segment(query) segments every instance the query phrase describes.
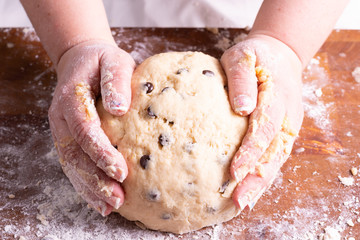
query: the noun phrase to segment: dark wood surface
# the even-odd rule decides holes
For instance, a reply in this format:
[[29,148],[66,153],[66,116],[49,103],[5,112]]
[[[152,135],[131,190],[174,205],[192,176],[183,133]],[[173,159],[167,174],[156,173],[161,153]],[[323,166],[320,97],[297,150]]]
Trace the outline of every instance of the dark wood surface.
[[[305,118],[300,135],[296,142],[291,156],[282,168],[281,172],[271,188],[263,196],[252,211],[245,210],[240,216],[226,223],[181,236],[144,230],[115,214],[105,218],[86,208],[86,204],[78,198],[60,168],[52,143],[47,118],[47,112],[56,82],[56,75],[47,56],[33,31],[28,29],[0,29],[0,239],[19,239],[21,235],[27,239],[42,239],[46,236],[52,235],[60,239],[128,239],[132,238],[157,239],[303,239],[320,236],[328,226],[337,230],[345,240],[349,237],[360,238],[360,199],[359,177],[349,173],[352,167],[360,169],[360,84],[355,81],[351,74],[355,67],[360,66],[360,31],[333,31],[328,39],[303,73]],[[132,54],[137,63],[154,54],[169,51],[201,51],[219,58],[227,44],[232,44],[244,34],[246,30],[234,29],[220,29],[219,33],[214,33],[205,29],[120,29],[113,29],[113,34],[119,46]],[[347,187],[339,181],[339,176],[353,178],[355,183]]]

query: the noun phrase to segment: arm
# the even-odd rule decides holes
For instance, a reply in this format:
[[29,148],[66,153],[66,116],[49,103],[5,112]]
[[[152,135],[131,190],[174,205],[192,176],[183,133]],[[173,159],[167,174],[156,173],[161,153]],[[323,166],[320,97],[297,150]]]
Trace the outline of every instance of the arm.
[[233,199],[236,205],[242,209],[247,206],[253,207],[256,201],[272,182],[279,170],[290,154],[292,146],[301,127],[303,116],[301,84],[301,72],[328,36],[341,12],[345,7],[347,0],[314,1],[308,0],[295,1],[281,0],[265,0],[258,14],[253,27],[246,40],[237,44],[225,52],[221,60],[228,79],[230,102],[235,112],[243,116],[250,115],[249,128],[240,148],[233,159],[230,169],[231,174],[239,183],[233,194]]
[[120,184],[126,177],[128,172],[125,160],[121,154],[113,147],[101,127],[101,123],[95,107],[96,100],[101,92],[104,108],[109,112],[115,115],[122,115],[129,109],[131,98],[131,77],[135,64],[130,55],[118,48],[111,34],[101,0],[63,0],[59,1],[37,0],[22,0],[23,5],[44,47],[56,68],[58,80],[49,112],[49,122],[54,142],[59,154],[61,166],[76,190],[89,204],[103,215],[107,215],[115,208],[119,208],[124,200],[124,193]]
[[284,43],[294,51],[302,62],[304,68],[309,61],[319,49],[330,33],[347,4],[350,0],[319,0],[315,1],[307,0],[294,1],[280,0],[265,0],[260,9],[250,34],[250,37],[258,35],[264,35],[272,37]]
[[31,0],[20,0],[27,13],[45,49],[53,63],[56,65],[63,54],[69,49],[77,44],[91,40],[98,40],[110,43],[111,44],[115,44],[108,24],[105,11],[101,0],[89,0],[85,1],[81,0],[65,0],[57,1],[39,0],[35,1]]

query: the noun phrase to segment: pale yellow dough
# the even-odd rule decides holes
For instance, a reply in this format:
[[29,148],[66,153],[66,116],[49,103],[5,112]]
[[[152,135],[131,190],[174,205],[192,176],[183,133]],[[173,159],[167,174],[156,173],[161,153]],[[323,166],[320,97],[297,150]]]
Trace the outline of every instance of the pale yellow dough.
[[[246,130],[248,119],[237,115],[231,110],[226,89],[226,78],[218,60],[210,56],[197,52],[174,52],[155,55],[147,59],[135,70],[132,80],[132,103],[129,112],[122,117],[115,117],[107,113],[99,101],[97,105],[103,128],[111,142],[125,157],[129,170],[128,176],[122,185],[125,191],[125,204],[117,211],[127,219],[140,222],[151,229],[176,233],[184,233],[229,220],[239,214],[239,210],[234,206],[231,196],[236,184],[229,174],[229,166],[232,158],[239,146]],[[148,82],[152,83],[154,89],[149,93],[150,88]]]

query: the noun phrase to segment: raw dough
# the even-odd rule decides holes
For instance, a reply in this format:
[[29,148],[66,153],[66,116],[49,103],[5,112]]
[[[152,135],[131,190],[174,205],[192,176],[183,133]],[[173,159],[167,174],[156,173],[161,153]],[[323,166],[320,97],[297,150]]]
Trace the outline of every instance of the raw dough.
[[247,127],[248,119],[234,114],[228,101],[226,82],[226,78],[218,60],[200,52],[174,52],[155,55],[144,61],[135,71],[132,80],[132,104],[129,112],[122,117],[115,117],[105,112],[99,100],[97,106],[102,122],[102,126],[112,143],[125,156],[130,173],[122,185],[125,191],[125,204],[117,211],[127,219],[140,222],[150,229],[180,233],[184,233],[228,220],[239,214],[239,210],[234,206],[231,196],[236,185],[229,173],[229,164],[240,144]]

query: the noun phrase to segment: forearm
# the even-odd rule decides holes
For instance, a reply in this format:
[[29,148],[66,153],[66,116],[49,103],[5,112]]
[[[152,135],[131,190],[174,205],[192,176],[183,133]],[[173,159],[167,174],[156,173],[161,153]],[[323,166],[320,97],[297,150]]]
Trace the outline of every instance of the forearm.
[[44,47],[53,63],[56,65],[64,52],[76,44],[90,40],[101,40],[106,41],[112,44],[115,44],[109,27],[102,1],[100,0],[64,0],[58,1],[54,0],[21,0],[22,4],[30,19]]
[[291,48],[298,56],[304,67],[318,50],[326,39],[330,33],[337,20],[348,2],[348,0],[302,0],[298,1],[294,0],[264,0],[249,36],[255,36],[261,34],[267,35],[275,38],[281,41]]

